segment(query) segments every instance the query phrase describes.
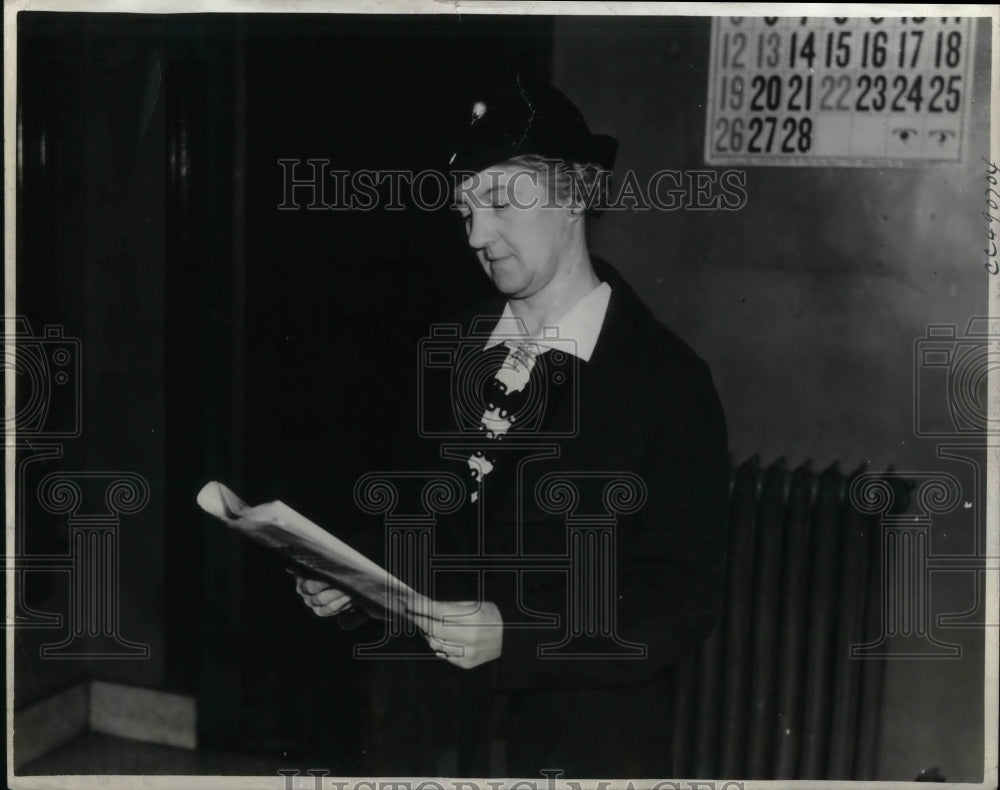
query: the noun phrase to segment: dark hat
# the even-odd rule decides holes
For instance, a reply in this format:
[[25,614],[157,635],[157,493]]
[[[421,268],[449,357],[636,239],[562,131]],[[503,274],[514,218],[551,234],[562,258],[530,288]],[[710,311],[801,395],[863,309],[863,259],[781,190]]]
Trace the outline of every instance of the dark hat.
[[469,109],[469,121],[458,135],[449,165],[452,170],[476,172],[519,155],[529,154],[579,163],[594,163],[611,170],[618,144],[612,136],[592,134],[580,111],[564,94],[552,87],[524,88],[518,87],[495,92],[491,97],[474,102]]

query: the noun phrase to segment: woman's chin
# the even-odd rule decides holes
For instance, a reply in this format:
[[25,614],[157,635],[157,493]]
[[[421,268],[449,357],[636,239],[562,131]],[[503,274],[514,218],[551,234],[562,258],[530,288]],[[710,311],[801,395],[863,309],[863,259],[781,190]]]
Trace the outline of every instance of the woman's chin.
[[498,267],[497,263],[491,264],[489,273],[494,286],[501,292],[507,295],[517,294],[525,285],[522,278],[517,273],[503,267],[502,263]]

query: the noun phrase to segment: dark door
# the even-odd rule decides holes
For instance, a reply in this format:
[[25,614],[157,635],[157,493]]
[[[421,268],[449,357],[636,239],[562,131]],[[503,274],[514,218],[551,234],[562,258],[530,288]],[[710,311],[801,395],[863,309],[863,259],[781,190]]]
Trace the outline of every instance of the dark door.
[[[552,20],[543,18],[336,16],[266,16],[211,23],[191,19],[173,29],[170,138],[174,169],[170,234],[174,332],[167,338],[176,375],[170,405],[176,431],[171,469],[194,488],[198,479],[222,479],[252,502],[279,498],[349,539],[355,524],[351,489],[359,473],[385,467],[394,430],[414,413],[411,374],[416,365],[416,340],[429,320],[448,316],[449,306],[483,293],[486,284],[465,244],[463,230],[427,177],[422,209],[404,188],[395,195],[401,210],[388,209],[390,181],[382,182],[372,210],[329,208],[352,173],[444,169],[455,127],[467,122],[472,100],[518,73],[527,81],[548,77]],[[172,538],[173,594],[175,677],[198,689],[200,743],[322,765],[338,774],[358,773],[364,743],[357,724],[365,669],[352,659],[348,641],[335,625],[312,616],[296,597],[290,577],[264,552],[189,518]],[[320,195],[307,186],[286,194],[286,178],[308,179],[312,159],[329,172]]]

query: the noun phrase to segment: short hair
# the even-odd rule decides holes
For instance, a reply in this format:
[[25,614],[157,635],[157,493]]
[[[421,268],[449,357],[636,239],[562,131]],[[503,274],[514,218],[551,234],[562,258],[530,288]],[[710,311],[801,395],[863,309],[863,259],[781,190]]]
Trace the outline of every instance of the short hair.
[[535,154],[526,154],[513,157],[504,163],[521,166],[545,175],[551,196],[561,202],[582,206],[588,216],[595,215],[607,206],[611,171],[596,163],[591,162],[581,163],[543,157]]

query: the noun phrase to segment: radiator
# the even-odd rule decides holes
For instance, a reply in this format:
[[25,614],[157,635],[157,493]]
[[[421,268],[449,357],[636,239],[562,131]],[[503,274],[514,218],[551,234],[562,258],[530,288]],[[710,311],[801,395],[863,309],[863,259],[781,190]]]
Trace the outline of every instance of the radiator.
[[730,489],[729,565],[723,615],[717,628],[700,648],[673,667],[673,720],[669,728],[674,776],[697,778],[804,779],[864,780],[873,777],[878,738],[884,662],[851,660],[850,645],[873,640],[879,631],[880,537],[876,518],[856,512],[846,495],[853,477],[867,468],[845,475],[836,464],[818,473],[808,463],[791,471],[782,460],[765,469],[755,457],[733,470]]

